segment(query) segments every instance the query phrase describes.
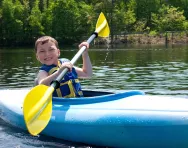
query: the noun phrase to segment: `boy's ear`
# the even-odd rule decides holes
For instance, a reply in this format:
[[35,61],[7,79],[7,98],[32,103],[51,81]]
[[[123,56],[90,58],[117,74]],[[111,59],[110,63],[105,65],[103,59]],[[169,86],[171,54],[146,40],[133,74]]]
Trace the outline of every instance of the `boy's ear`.
[[37,53],[36,55],[36,59],[39,60],[38,57]]
[[58,49],[58,55],[60,58],[60,49]]

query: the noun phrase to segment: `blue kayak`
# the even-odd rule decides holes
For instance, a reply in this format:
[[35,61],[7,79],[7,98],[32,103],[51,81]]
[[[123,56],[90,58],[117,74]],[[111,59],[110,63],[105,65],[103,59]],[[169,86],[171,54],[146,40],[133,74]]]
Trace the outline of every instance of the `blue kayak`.
[[[84,91],[84,98],[73,98],[69,99],[53,98],[53,112],[49,123],[42,133],[42,134],[66,140],[100,146],[131,148],[168,148],[166,147],[175,148],[188,148],[188,99],[171,97],[146,95],[141,91],[133,90],[135,91],[128,91],[115,93],[96,91]],[[0,90],[0,117],[7,122],[22,129],[26,130],[26,128],[23,117],[23,113],[22,107],[25,96],[30,90]]]

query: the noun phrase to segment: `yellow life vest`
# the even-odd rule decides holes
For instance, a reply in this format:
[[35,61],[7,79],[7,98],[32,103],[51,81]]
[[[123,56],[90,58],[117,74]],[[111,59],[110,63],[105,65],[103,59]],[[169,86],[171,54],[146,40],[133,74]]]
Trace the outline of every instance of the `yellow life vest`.
[[[55,90],[53,94],[53,97],[62,97],[67,98],[78,97],[82,97],[83,95],[80,82],[79,81],[75,68],[73,67],[71,72],[67,72],[63,79],[62,79],[60,83],[60,87]],[[50,75],[59,69],[59,68],[63,62],[66,62],[65,59],[60,59],[58,63],[58,65],[45,65],[45,64],[41,66],[40,70],[44,70],[45,71]]]

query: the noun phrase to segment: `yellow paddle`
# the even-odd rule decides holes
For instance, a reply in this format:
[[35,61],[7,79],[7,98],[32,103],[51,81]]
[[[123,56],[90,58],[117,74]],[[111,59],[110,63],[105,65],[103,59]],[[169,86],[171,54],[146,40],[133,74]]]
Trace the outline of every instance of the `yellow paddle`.
[[[55,89],[59,87],[60,82],[66,73],[67,73],[68,69],[67,68],[62,71],[62,72],[57,78],[50,86],[40,85],[39,85],[35,87],[26,95],[23,106],[23,111],[25,123],[27,128],[30,133],[30,134],[35,135],[39,134],[47,125],[51,117],[52,111],[52,94]],[[90,44],[97,36],[104,37],[108,37],[110,32],[110,30],[106,19],[103,13],[101,12],[98,19],[95,32],[93,33],[87,41]],[[71,62],[74,65],[79,58],[85,50],[86,48],[87,47],[83,46],[72,59]]]

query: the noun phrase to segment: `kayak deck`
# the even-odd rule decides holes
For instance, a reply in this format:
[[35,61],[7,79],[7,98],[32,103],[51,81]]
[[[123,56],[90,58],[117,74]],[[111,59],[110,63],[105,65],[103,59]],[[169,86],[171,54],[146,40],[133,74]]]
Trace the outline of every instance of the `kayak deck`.
[[[94,145],[114,147],[118,147],[151,148],[167,147],[176,148],[178,147],[183,148],[187,148],[188,142],[188,99],[171,97],[146,95],[141,91],[129,91],[116,93],[93,91],[84,91],[84,98],[78,98],[65,99],[59,98],[53,98],[53,112],[49,123],[42,133],[46,135],[71,141],[80,142]],[[0,117],[4,120],[13,125],[26,130],[22,110],[22,106],[25,95],[30,91],[28,90],[4,90],[0,92]]]

